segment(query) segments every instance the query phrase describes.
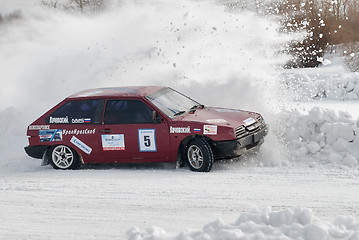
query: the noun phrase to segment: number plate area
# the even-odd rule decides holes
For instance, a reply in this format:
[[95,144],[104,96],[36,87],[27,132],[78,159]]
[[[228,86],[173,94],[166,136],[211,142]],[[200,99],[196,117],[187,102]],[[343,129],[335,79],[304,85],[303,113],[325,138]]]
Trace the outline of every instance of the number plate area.
[[241,147],[244,147],[248,145],[251,145],[261,140],[267,133],[267,128],[264,128],[257,132],[242,138],[238,139],[238,141]]
[[153,152],[157,151],[156,144],[155,129],[138,129],[139,147],[139,151],[142,152]]

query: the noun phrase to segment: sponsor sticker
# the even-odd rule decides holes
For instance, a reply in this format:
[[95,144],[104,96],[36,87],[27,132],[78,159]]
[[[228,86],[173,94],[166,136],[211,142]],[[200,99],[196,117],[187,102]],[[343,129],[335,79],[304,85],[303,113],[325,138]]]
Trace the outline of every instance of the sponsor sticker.
[[91,154],[92,150],[92,148],[91,148],[87,145],[81,141],[81,140],[74,136],[72,136],[71,140],[69,141],[73,144],[87,154]]
[[91,123],[91,118],[73,118],[72,120],[71,118],[71,123],[75,124],[84,123]]
[[71,119],[71,123],[76,124],[84,123],[84,119]]
[[30,125],[29,128],[29,130],[48,130],[50,129],[50,125]]
[[40,143],[41,142],[47,142],[62,141],[63,139],[63,133],[62,129],[55,129],[53,130],[39,130]]
[[156,146],[155,129],[138,129],[139,147],[140,152],[153,152],[157,151]]
[[115,134],[111,135],[103,135],[101,136],[102,140],[102,146],[104,151],[119,150],[125,150],[125,147],[124,134]]
[[170,133],[191,133],[191,131],[190,126],[186,127],[174,127],[170,126]]
[[95,128],[91,129],[87,129],[87,128],[85,129],[70,129],[72,130],[63,129],[63,135],[88,135],[95,134],[96,130]]
[[242,122],[244,122],[246,126],[250,125],[256,122],[257,121],[253,118],[251,117],[246,119]]
[[68,116],[64,117],[51,117],[50,115],[49,123],[52,124],[50,123],[60,124],[69,123],[69,119]]
[[215,125],[204,125],[203,130],[203,134],[208,135],[217,135],[217,126]]
[[212,123],[226,123],[228,122],[224,119],[208,119],[210,120],[206,120],[206,122],[214,124]]
[[72,119],[71,122],[73,124],[80,124],[87,123],[91,123],[91,119],[89,118],[81,118],[79,119]]

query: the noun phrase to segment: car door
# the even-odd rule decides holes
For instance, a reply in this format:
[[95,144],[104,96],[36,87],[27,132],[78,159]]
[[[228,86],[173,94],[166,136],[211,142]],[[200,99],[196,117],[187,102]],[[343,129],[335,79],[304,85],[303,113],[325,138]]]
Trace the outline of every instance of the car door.
[[140,99],[108,99],[106,103],[102,126],[99,132],[99,137],[101,147],[100,151],[105,162],[129,162],[166,161],[169,157],[170,146],[168,124],[164,118],[160,118],[158,113],[154,120],[153,109]]

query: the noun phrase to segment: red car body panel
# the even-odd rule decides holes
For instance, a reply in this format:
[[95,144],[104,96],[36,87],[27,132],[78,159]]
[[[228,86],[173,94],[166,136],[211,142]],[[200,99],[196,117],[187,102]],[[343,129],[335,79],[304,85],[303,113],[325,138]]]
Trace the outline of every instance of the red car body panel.
[[[202,137],[211,142],[212,146],[216,147],[218,143],[229,141],[240,142],[235,128],[249,125],[253,126],[261,121],[262,125],[258,127],[261,133],[256,142],[262,139],[267,132],[267,128],[260,115],[256,113],[232,109],[205,107],[197,109],[172,118],[168,116],[145,97],[167,88],[156,86],[152,87],[128,87],[114,88],[92,89],[79,92],[70,96],[51,109],[31,124],[28,128],[27,133],[29,140],[29,146],[24,149],[31,157],[42,158],[49,147],[61,144],[73,148],[81,158],[83,163],[141,162],[177,162],[181,147],[190,139],[196,137]],[[111,119],[107,114],[107,107],[120,100],[135,101],[136,104],[146,105],[149,110],[155,111],[157,122],[112,124],[110,120],[106,123],[105,118]],[[84,117],[71,119],[69,116],[51,117],[54,113],[67,104],[86,100],[98,101],[96,109],[99,120]]]

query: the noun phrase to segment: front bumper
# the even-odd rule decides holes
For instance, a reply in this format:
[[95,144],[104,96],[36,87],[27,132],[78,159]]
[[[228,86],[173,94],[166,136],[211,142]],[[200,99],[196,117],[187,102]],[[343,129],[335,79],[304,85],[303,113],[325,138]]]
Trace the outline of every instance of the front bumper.
[[264,137],[267,135],[268,131],[268,127],[269,126],[265,125],[263,127],[256,131],[250,134],[235,140],[221,141],[215,142],[213,143],[214,149],[215,158],[219,160],[220,159],[230,158],[237,157],[245,153],[249,150],[253,148],[262,144],[264,140]]
[[42,159],[44,154],[48,147],[49,146],[42,145],[38,145],[36,146],[28,146],[24,147],[26,153],[31,157],[39,159]]

